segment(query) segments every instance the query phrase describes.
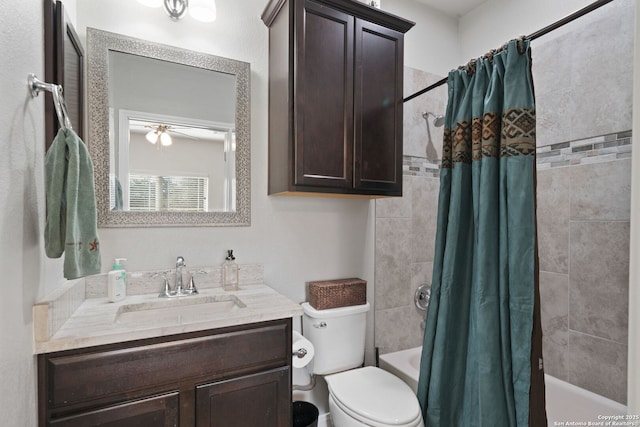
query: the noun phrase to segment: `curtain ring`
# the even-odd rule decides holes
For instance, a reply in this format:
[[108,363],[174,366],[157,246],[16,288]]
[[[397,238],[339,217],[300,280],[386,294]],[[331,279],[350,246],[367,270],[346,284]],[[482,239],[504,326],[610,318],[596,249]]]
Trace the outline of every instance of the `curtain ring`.
[[492,49],[484,55],[484,58],[491,62],[492,61],[493,61],[494,54],[497,52],[496,49]]
[[470,60],[466,66],[465,69],[468,75],[472,75],[475,74],[476,70],[477,60],[478,59],[474,58]]
[[517,40],[516,38],[516,43],[519,54],[523,55],[526,51],[526,48],[525,43],[526,37],[525,35],[521,35]]

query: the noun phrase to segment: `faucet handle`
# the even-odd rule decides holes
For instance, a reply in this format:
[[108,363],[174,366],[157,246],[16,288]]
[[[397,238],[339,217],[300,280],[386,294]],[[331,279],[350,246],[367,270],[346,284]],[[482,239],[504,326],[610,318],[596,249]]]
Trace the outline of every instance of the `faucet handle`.
[[163,290],[160,292],[159,297],[171,297],[172,293],[167,276],[168,271],[164,271],[162,272],[156,273],[151,276],[151,278],[159,277],[163,277]]
[[199,270],[195,271],[190,271],[189,273],[190,279],[189,277],[188,285],[182,289],[182,293],[185,294],[198,294],[198,291],[195,284],[194,277],[195,275],[200,274],[207,274],[207,272],[203,270]]
[[184,257],[180,256],[178,256],[176,260],[176,268],[182,267],[186,267],[186,265]]

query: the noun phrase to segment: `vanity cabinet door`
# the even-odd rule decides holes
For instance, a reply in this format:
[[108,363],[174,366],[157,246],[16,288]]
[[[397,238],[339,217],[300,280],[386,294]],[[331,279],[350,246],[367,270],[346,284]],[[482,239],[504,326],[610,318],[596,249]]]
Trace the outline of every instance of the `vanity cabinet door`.
[[291,411],[290,370],[288,366],[276,369],[199,386],[196,392],[196,427],[203,427],[216,426],[235,427],[259,426],[264,427],[291,427]]
[[125,403],[50,421],[47,425],[53,427],[90,427],[94,426],[109,427],[138,427],[143,426],[166,427],[175,427],[179,425],[178,419],[179,415],[179,400],[178,393],[170,393],[149,398]]

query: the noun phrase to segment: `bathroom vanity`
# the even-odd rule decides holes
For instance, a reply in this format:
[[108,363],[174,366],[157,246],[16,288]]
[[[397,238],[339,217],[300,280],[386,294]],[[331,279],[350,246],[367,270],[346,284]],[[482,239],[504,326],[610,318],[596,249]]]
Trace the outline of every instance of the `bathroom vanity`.
[[116,425],[121,426],[245,426],[252,425],[290,427],[291,384],[290,380],[291,348],[291,318],[253,324],[96,347],[44,354],[38,356],[40,407],[41,425],[66,426]]
[[[226,293],[219,288],[202,290],[200,295],[173,300],[159,299],[156,294],[131,296],[119,303],[109,303],[103,298],[86,299],[48,340],[37,341],[40,334],[36,331],[38,374],[39,425],[74,427],[98,425],[119,426],[208,426],[243,427],[251,425],[282,427],[291,426],[291,351],[292,317],[301,313],[301,307],[264,285],[244,286],[236,293]],[[33,308],[37,323],[49,311],[49,320],[56,302],[47,302]]]

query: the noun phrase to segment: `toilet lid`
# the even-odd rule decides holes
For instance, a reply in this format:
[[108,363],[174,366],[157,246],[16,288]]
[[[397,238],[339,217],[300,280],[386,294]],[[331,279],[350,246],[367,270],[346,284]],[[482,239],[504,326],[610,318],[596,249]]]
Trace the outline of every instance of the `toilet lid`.
[[371,366],[347,371],[325,377],[331,394],[338,405],[347,412],[363,421],[372,421],[386,425],[408,425],[414,422],[420,415],[420,407],[416,397],[411,388],[401,380],[393,375],[379,368]]

